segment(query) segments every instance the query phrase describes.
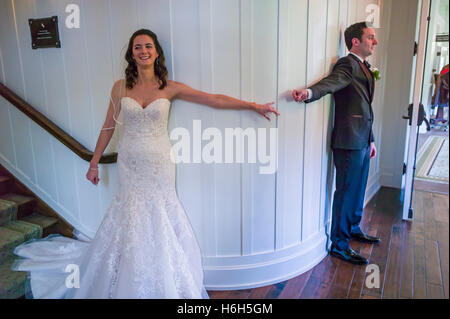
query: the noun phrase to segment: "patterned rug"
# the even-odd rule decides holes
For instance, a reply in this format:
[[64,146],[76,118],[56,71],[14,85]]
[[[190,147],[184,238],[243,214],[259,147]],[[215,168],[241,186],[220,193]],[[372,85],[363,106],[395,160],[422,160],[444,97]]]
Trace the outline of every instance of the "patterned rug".
[[449,138],[440,136],[430,136],[422,147],[417,156],[416,173],[415,175],[417,179],[445,183],[449,183]]

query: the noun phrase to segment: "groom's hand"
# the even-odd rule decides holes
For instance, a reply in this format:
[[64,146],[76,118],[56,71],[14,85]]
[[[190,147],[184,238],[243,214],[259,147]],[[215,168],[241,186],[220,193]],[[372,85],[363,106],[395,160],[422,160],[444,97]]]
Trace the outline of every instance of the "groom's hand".
[[298,90],[294,89],[292,92],[293,99],[297,102],[302,102],[308,99],[309,94],[307,89]]

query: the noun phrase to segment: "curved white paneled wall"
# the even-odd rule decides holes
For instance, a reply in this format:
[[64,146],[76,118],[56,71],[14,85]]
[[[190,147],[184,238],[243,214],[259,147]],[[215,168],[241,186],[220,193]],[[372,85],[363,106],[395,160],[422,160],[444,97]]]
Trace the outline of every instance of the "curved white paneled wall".
[[[339,56],[346,52],[340,37],[341,30],[354,22],[364,20],[366,4],[373,3],[381,4],[382,26],[378,31],[380,42],[385,38],[389,1],[349,0],[157,0],[110,1],[55,0],[1,0],[0,5],[0,35],[1,81],[24,98],[87,147],[93,150],[104,118],[111,84],[121,76],[124,67],[123,56],[130,35],[138,28],[145,27],[157,33],[164,49],[170,77],[198,89],[263,103],[274,101],[282,116],[269,122],[249,111],[221,111],[180,101],[175,102],[171,111],[170,128],[184,127],[193,132],[193,120],[201,120],[201,128],[218,127],[224,135],[225,128],[278,128],[278,171],[273,175],[260,175],[258,164],[178,164],[177,169],[177,191],[195,230],[204,255],[205,283],[209,289],[231,289],[261,286],[287,279],[304,272],[319,263],[326,254],[327,234],[333,188],[333,173],[329,141],[333,116],[330,96],[309,105],[293,103],[289,97],[291,89],[314,83],[327,73]],[[101,183],[97,188],[84,179],[88,165],[2,99],[0,99],[0,162],[78,229],[93,237],[117,188],[116,165],[104,165],[101,169]],[[61,49],[30,50],[29,17],[46,17],[53,15],[60,16]],[[81,29],[67,29],[64,25],[66,4],[79,4],[81,12]],[[368,192],[369,197],[378,189],[378,165],[377,160],[372,163]],[[379,51],[371,61],[383,71],[385,47],[380,43]],[[376,98],[374,107],[376,119],[382,109]],[[107,151],[114,151],[119,136],[115,136]],[[382,80],[377,88],[377,96],[383,96],[384,84]],[[375,121],[375,135],[380,138],[380,121]]]

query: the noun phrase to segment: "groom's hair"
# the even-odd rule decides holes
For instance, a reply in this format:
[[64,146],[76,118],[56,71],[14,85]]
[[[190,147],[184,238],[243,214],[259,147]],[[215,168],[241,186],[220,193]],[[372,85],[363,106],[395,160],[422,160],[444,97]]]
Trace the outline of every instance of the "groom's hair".
[[361,41],[362,40],[362,36],[364,32],[364,29],[368,28],[366,22],[359,22],[350,26],[346,29],[344,34],[345,36],[345,40],[348,50],[351,50],[352,46],[353,46],[352,41],[353,38],[356,38]]

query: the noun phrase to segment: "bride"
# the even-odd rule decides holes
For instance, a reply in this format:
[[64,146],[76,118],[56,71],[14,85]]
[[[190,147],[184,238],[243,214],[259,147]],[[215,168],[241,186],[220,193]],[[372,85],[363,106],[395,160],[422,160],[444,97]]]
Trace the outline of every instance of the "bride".
[[[269,120],[269,113],[280,114],[269,103],[264,105],[246,102],[222,95],[210,94],[193,89],[183,84],[168,80],[164,54],[155,34],[149,30],[140,29],[131,36],[125,58],[128,63],[125,73],[125,79],[117,81],[112,88],[110,105],[86,177],[96,186],[100,180],[98,174],[98,162],[112,137],[119,112],[122,111],[124,132],[118,147],[118,190],[93,240],[89,240],[75,231],[76,239],[55,235],[39,240],[29,241],[16,248],[15,253],[22,258],[15,262],[12,269],[20,271],[29,271],[31,294],[36,298],[209,298],[203,284],[203,274],[200,249],[186,214],[176,194],[175,181],[175,165],[170,158],[171,145],[167,129],[171,100],[180,99],[221,109],[253,110]],[[78,275],[78,284],[68,279],[73,269],[73,275]]]

